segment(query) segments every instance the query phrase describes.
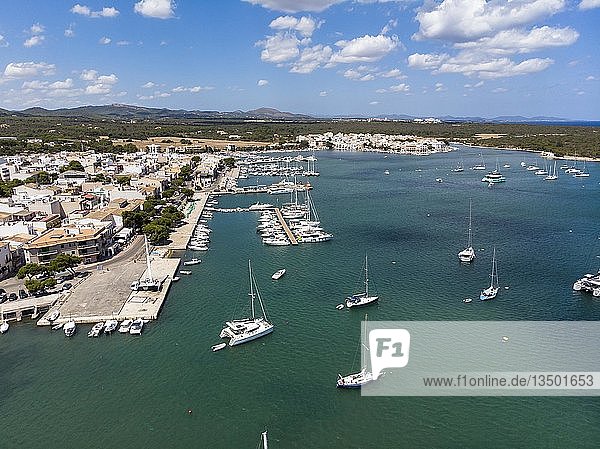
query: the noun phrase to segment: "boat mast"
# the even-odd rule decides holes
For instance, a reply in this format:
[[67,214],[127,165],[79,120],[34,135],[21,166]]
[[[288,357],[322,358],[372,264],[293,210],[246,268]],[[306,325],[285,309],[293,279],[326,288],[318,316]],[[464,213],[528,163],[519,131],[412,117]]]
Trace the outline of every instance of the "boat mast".
[[494,282],[495,279],[496,281],[496,288],[498,283],[497,274],[497,269],[495,255],[495,248],[494,246],[493,251],[492,267],[491,276],[491,281],[490,288],[494,288],[495,287]]
[[266,429],[261,435],[262,437],[262,441],[263,449],[268,449],[267,433]]
[[367,254],[365,254],[365,285],[366,295],[367,299],[369,295],[368,286],[368,261]]
[[253,281],[251,263],[249,259],[248,263],[249,269],[250,293],[251,301],[251,311],[252,319],[256,318],[255,317],[254,304],[254,296]]
[[468,236],[468,244],[467,246],[468,248],[472,247],[472,199],[470,199],[469,217]]

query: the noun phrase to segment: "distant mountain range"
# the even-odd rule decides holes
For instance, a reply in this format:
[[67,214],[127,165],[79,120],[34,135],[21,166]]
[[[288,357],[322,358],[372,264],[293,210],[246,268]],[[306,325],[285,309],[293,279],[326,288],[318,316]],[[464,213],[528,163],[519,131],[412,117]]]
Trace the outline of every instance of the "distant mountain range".
[[[347,120],[373,118],[383,120],[396,120],[411,121],[419,118],[424,119],[429,117],[419,117],[402,114],[383,114],[375,117],[355,116],[329,116],[314,117],[309,115],[284,112],[271,108],[262,108],[246,111],[237,110],[231,112],[188,110],[179,109],[175,110],[164,108],[153,108],[121,104],[110,104],[112,105],[86,106],[51,110],[38,107],[26,109],[22,111],[10,111],[0,108],[0,116],[13,115],[17,116],[102,118],[107,119],[130,120],[192,119],[216,120],[223,119],[236,120],[264,120],[287,121],[322,120],[342,119]],[[505,123],[551,123],[556,124],[572,122],[572,120],[563,118],[540,116],[533,117],[513,116],[499,116],[495,118],[443,116],[437,117],[431,116],[445,122]]]
[[312,119],[307,115],[289,113],[270,108],[261,108],[248,111],[239,110],[230,112],[210,111],[191,111],[179,109],[175,110],[163,108],[152,108],[121,104],[110,104],[112,105],[86,106],[51,110],[38,107],[26,109],[22,111],[8,111],[0,108],[0,115],[34,116],[41,117],[78,117],[141,120],[180,119],[224,119],[265,120],[301,120]]

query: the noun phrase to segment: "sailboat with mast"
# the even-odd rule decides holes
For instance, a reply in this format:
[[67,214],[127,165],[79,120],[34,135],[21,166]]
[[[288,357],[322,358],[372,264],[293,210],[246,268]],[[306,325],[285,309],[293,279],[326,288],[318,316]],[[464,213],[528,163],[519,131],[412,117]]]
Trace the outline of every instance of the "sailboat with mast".
[[379,296],[373,296],[369,295],[369,288],[368,265],[368,258],[366,253],[365,258],[364,270],[365,278],[364,282],[365,288],[365,292],[354,294],[346,298],[345,303],[347,308],[365,306],[378,301]]
[[[359,388],[368,383],[374,380],[373,374],[367,370],[366,361],[367,363],[367,358],[362,356],[362,360],[365,364],[362,368],[360,372],[346,375],[345,377],[338,373],[337,383],[336,384],[337,388]],[[359,338],[359,349],[367,350],[368,349]],[[363,333],[366,326],[367,319],[367,315],[365,315],[365,318],[362,324],[363,326]]]
[[499,289],[497,269],[496,256],[495,246],[493,250],[492,267],[490,277],[491,277],[490,286],[482,291],[480,294],[480,300],[484,301],[494,299],[497,295]]
[[459,260],[464,263],[469,263],[473,261],[475,257],[475,251],[472,245],[472,201],[470,200],[469,212],[469,216],[468,237],[467,248],[466,248],[458,253]]
[[134,291],[159,291],[161,283],[159,279],[155,279],[152,275],[150,258],[148,240],[146,235],[144,235],[145,242],[146,262],[147,266],[146,273],[146,277],[133,282],[130,287]]
[[558,179],[558,175],[556,169],[556,161],[555,159],[553,167],[549,174],[546,176],[545,176],[544,180],[556,180]]
[[[233,346],[241,344],[260,338],[273,332],[274,326],[268,319],[252,270],[251,261],[248,261],[250,288],[249,292],[251,307],[251,317],[234,320],[225,322],[225,325],[220,334],[220,338],[229,338],[229,346]],[[256,298],[258,300],[262,314],[260,317],[256,317],[254,303]]]

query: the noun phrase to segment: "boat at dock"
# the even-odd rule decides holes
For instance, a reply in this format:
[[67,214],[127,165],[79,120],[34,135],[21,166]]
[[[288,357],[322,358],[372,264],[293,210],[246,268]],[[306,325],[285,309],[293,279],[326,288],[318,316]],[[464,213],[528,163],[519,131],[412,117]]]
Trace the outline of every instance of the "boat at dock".
[[180,270],[179,273],[185,275],[191,275],[192,273],[192,271],[188,270]]
[[52,311],[48,317],[47,320],[51,322],[55,321],[60,315],[60,311],[57,309],[56,309]]
[[366,254],[365,259],[364,270],[365,278],[364,282],[365,288],[365,292],[352,295],[346,298],[345,303],[347,308],[366,306],[379,300],[379,296],[373,296],[369,295],[369,288],[368,265],[368,259]]
[[60,323],[53,325],[51,329],[52,330],[58,330],[62,328],[64,324],[65,323]]
[[6,333],[9,329],[10,326],[8,322],[7,321],[3,321],[0,325],[0,334],[2,334]]
[[131,324],[129,332],[132,335],[141,335],[143,329],[144,323],[145,322],[141,319],[139,318],[134,320]]
[[251,211],[258,211],[272,209],[274,206],[271,204],[267,203],[263,203],[257,202],[257,203],[250,205],[248,209]]
[[480,294],[480,300],[482,301],[494,299],[497,295],[499,289],[498,284],[498,279],[496,257],[496,251],[494,246],[493,252],[492,267],[490,277],[491,277],[490,286],[482,291]]
[[148,240],[146,235],[144,235],[145,243],[146,261],[147,265],[146,274],[146,278],[140,279],[133,282],[130,287],[132,291],[159,291],[161,283],[159,279],[154,279],[152,275],[150,258]]
[[286,269],[280,269],[272,275],[272,279],[274,280],[278,280],[279,279],[286,273]]
[[104,327],[105,323],[103,322],[97,322],[91,329],[88,333],[87,336],[91,338],[94,337],[98,337],[102,331]]
[[72,337],[76,332],[77,327],[75,321],[71,320],[64,324],[63,329],[64,333],[66,337]]
[[201,263],[201,260],[197,258],[192,258],[192,259],[184,261],[183,264],[187,266],[194,265]]
[[[250,290],[251,317],[235,320],[225,322],[225,325],[220,334],[220,338],[229,338],[229,346],[233,346],[245,343],[267,335],[273,332],[274,326],[268,319],[252,270],[251,261],[248,262]],[[256,318],[254,303],[257,298],[263,315]]]
[[106,321],[104,327],[104,333],[109,334],[116,330],[118,325],[119,325],[118,321],[114,319],[112,319]]
[[130,328],[132,324],[132,320],[128,319],[127,319],[123,321],[119,327],[118,332],[121,333],[128,333],[130,332]]

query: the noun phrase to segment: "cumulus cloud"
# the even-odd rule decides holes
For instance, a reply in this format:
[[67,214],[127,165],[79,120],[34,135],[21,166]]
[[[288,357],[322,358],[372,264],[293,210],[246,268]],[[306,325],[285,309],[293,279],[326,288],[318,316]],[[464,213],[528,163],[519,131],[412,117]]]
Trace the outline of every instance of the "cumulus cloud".
[[73,24],[70,24],[68,28],[64,30],[64,36],[70,38],[75,36],[75,32],[73,28]]
[[259,79],[257,83],[258,86],[260,87],[265,86],[269,84],[269,81],[264,79]]
[[302,51],[299,59],[292,64],[290,72],[304,74],[310,73],[322,65],[326,64],[330,61],[333,51],[330,47],[319,44],[311,47],[305,47]]
[[470,42],[456,44],[454,48],[465,49],[471,49],[479,51],[484,51],[494,54],[504,54],[527,53],[550,47],[568,46],[576,42],[579,36],[578,32],[568,27],[562,28],[554,28],[547,26],[543,26],[538,28],[534,28],[528,32],[520,30],[509,30],[503,31],[491,37],[486,37]]
[[111,43],[111,38],[104,36],[99,41],[100,44],[103,45],[107,45]]
[[46,38],[42,35],[37,35],[31,37],[24,41],[23,45],[28,48],[36,46],[41,44],[45,39]]
[[155,87],[156,85],[155,83],[148,81],[150,82],[148,82],[141,86],[141,87],[146,89]]
[[388,78],[405,79],[406,77],[399,69],[395,68],[387,71],[381,72],[379,75],[384,78]]
[[394,36],[377,35],[377,36],[366,35],[361,37],[356,38],[349,41],[343,40],[336,42],[336,46],[342,48],[332,56],[331,63],[347,63],[370,62],[378,61],[395,49],[398,45],[398,38]]
[[171,93],[165,92],[156,91],[151,95],[139,95],[136,97],[140,100],[152,100],[162,98],[166,98],[171,96]]
[[169,19],[174,17],[175,4],[174,0],[142,0],[134,4],[134,10],[135,12],[145,17],[163,19]]
[[401,83],[397,85],[390,86],[389,90],[392,92],[396,92],[399,93],[403,92],[406,93],[410,91],[410,86],[404,83]]
[[97,95],[110,93],[114,85],[118,83],[118,78],[115,74],[105,75],[100,75],[96,70],[86,69],[81,72],[80,78],[88,83],[84,91],[85,95]]
[[91,8],[85,5],[76,4],[72,7],[70,11],[74,14],[76,14],[92,18],[113,18],[119,15],[119,11],[113,7],[104,7],[98,11],[92,11]]
[[36,23],[32,25],[30,29],[30,33],[34,35],[43,33],[45,31],[45,27],[39,23]]
[[4,76],[8,78],[23,78],[41,76],[49,76],[55,73],[55,64],[48,64],[44,62],[37,63],[33,62],[12,62],[5,67]]
[[319,28],[323,22],[318,22],[310,17],[302,17],[298,19],[292,16],[280,16],[272,21],[269,25],[270,28],[280,30],[291,30],[298,31],[303,37],[310,37],[314,33],[315,29]]
[[[351,0],[242,0],[255,5],[259,5],[267,9],[286,12],[289,13],[295,13],[304,11],[319,12],[323,11],[331,6]],[[400,2],[405,0],[352,0],[357,3],[363,3],[392,2],[396,1]]]
[[424,70],[427,69],[434,69],[439,67],[442,63],[445,60],[450,56],[446,54],[424,54],[416,53],[408,56],[408,66],[412,68]]
[[555,14],[565,8],[565,0],[444,0],[440,3],[427,3],[417,14],[416,19],[419,23],[419,31],[412,37],[417,40],[430,39],[440,39],[455,42],[463,42],[487,36],[492,36],[500,31],[518,27]]
[[320,97],[326,97],[328,94],[328,92],[326,91],[320,91],[319,94]]
[[279,34],[267,37],[265,41],[260,41],[256,44],[263,47],[261,54],[261,60],[277,64],[289,61],[299,56],[300,52],[298,46],[300,42],[295,35],[287,33],[283,34]]
[[600,7],[600,0],[582,0],[579,5],[579,9],[584,10],[598,8]]
[[484,60],[477,59],[473,60],[465,59],[458,57],[449,59],[440,66],[434,73],[461,73],[467,76],[475,76],[484,79],[490,79],[525,75],[538,72],[544,70],[550,66],[554,61],[549,58],[535,58],[524,60],[518,63],[508,58],[499,58]]
[[88,81],[92,81],[96,80],[98,76],[98,72],[96,70],[86,69],[81,72],[80,77],[83,80]]

